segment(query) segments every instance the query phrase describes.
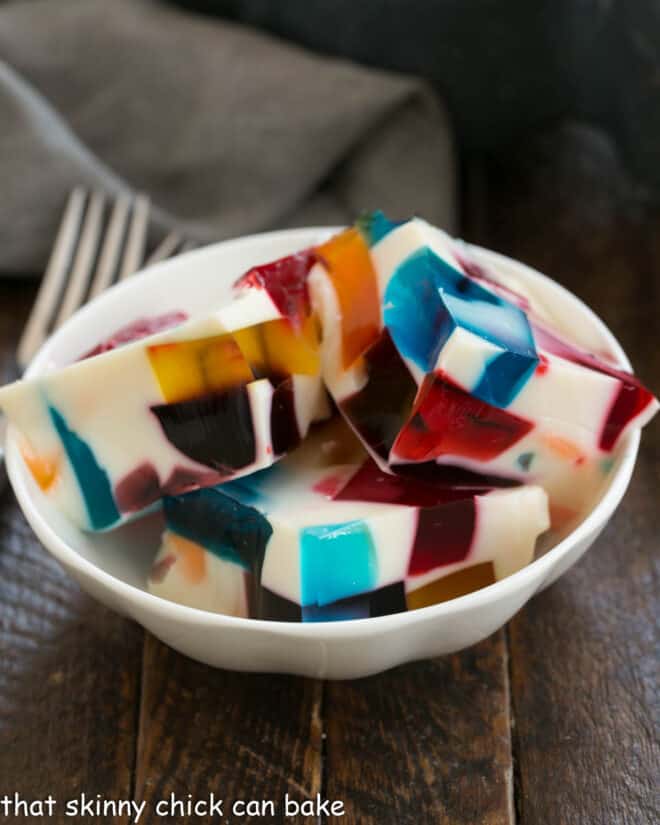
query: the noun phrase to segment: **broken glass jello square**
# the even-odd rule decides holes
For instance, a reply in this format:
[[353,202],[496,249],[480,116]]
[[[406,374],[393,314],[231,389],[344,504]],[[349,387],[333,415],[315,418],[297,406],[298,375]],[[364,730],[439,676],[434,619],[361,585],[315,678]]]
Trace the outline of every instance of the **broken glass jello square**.
[[[304,439],[311,420],[324,408],[324,391],[321,383],[318,331],[315,318],[303,307],[283,311],[263,292],[240,289],[235,300],[205,317],[184,321],[176,315],[174,327],[144,336],[151,324],[146,320],[131,325],[75,363],[0,390],[0,406],[21,434],[23,456],[37,483],[70,518],[83,529],[106,530],[150,510],[165,495],[175,495],[249,473],[270,465]],[[290,260],[293,268],[306,265],[295,255]]]
[[311,622],[373,617],[423,607],[483,587],[517,570],[532,560],[537,536],[548,528],[547,498],[541,488],[481,478],[452,467],[432,480],[385,474],[366,453],[340,418],[317,427],[301,446],[271,468],[229,483],[165,500],[166,532],[150,577],[149,590],[174,601],[232,615],[274,620]]
[[339,408],[381,467],[395,472],[409,464],[447,464],[546,486],[558,519],[575,513],[593,492],[611,463],[612,452],[627,431],[641,426],[657,411],[657,401],[633,376],[569,344],[509,286],[498,285],[496,272],[479,275],[465,263],[464,249],[443,232],[417,218],[395,224],[377,212],[316,249],[319,262],[309,273],[310,292],[323,327],[322,359],[324,380]]

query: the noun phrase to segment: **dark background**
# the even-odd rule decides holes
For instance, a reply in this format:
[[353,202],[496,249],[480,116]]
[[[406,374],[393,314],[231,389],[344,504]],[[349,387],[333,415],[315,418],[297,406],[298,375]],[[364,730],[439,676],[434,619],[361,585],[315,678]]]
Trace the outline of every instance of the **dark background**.
[[321,52],[344,56],[366,64],[425,76],[441,94],[452,112],[463,153],[486,152],[501,156],[517,151],[522,142],[550,132],[569,120],[601,128],[615,140],[625,164],[634,178],[634,189],[653,190],[654,199],[660,195],[660,2],[654,0],[428,0],[227,0],[171,0],[183,6],[247,23]]

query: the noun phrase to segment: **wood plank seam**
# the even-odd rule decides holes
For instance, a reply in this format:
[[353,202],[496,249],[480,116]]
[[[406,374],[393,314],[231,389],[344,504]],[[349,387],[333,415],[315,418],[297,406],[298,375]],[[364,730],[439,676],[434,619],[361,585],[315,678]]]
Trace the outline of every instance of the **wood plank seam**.
[[522,778],[520,772],[519,750],[520,744],[517,734],[514,698],[512,687],[513,681],[513,661],[511,653],[510,624],[506,624],[504,635],[505,643],[504,647],[505,653],[505,687],[509,716],[511,772],[509,780],[509,799],[510,803],[509,816],[512,825],[523,825],[522,794]]
[[138,798],[138,772],[140,764],[140,755],[142,751],[143,743],[143,717],[145,674],[145,648],[147,631],[142,631],[142,639],[140,668],[136,693],[137,698],[136,717],[136,725],[134,755],[134,759],[131,774],[131,779],[130,798],[139,804],[143,801]]
[[[315,721],[318,726],[320,737],[320,795],[325,800],[327,792],[327,761],[328,741],[327,732],[325,728],[325,719],[327,688],[327,683],[324,679],[320,684],[321,695],[319,704],[315,708],[315,717],[312,721],[314,726]],[[326,816],[319,815],[316,825],[328,825],[328,820]]]

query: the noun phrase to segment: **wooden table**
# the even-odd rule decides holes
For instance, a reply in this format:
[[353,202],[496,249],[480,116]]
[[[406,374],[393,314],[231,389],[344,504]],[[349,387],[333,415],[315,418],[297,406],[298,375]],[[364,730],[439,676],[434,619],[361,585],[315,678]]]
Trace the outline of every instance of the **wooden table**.
[[[297,800],[316,795],[345,802],[345,816],[235,817],[225,805],[223,822],[335,822],[383,825],[466,823],[541,825],[647,824],[658,822],[658,634],[660,423],[656,420],[647,430],[632,485],[618,513],[586,558],[560,581],[532,601],[502,632],[457,655],[410,665],[361,681],[333,684],[285,676],[245,675],[211,670],[168,649],[131,622],[113,615],[80,592],[30,534],[10,491],[0,500],[0,793],[35,801],[52,794],[61,805],[51,822],[130,822],[130,817],[64,819],[63,801],[98,794],[114,800],[147,800],[148,806],[140,822],[203,822],[205,817],[156,817],[154,804],[174,792],[181,800],[209,798],[281,801],[286,793]],[[519,258],[551,274],[587,301],[607,322],[628,351],[641,377],[660,390],[660,213],[629,186],[606,147],[592,147],[570,131],[515,147],[510,161],[480,161],[468,164],[463,236]],[[0,353],[7,360],[33,297],[33,287],[4,281],[0,287]],[[39,822],[28,815],[10,821]]]

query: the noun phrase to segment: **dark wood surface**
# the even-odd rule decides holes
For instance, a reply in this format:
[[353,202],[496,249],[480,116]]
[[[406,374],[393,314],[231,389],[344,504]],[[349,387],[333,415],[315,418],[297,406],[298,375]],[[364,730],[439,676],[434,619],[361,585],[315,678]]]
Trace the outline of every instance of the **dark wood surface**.
[[[322,790],[323,682],[279,675],[245,675],[211,669],[176,653],[148,635],[144,650],[143,698],[139,736],[136,794],[141,799],[147,799],[152,813],[158,800],[168,798],[171,792],[184,799],[189,792],[196,799],[206,799],[212,791],[223,800],[268,800],[280,802],[286,794],[297,800],[313,797]],[[314,819],[299,817],[299,823],[313,823]],[[266,821],[285,822],[283,817],[277,816]],[[148,816],[146,822],[157,822],[157,817]],[[206,821],[192,816],[187,822]]]
[[[344,817],[231,817],[226,810],[222,822],[319,822],[394,825],[437,823],[503,825],[574,825],[608,823],[647,825],[657,822],[659,639],[658,631],[660,423],[649,426],[631,488],[610,526],[579,565],[525,607],[503,631],[461,654],[407,666],[357,682],[325,683],[291,677],[251,676],[211,670],[164,647],[134,624],[112,614],[82,594],[38,544],[23,521],[10,490],[0,498],[0,795],[18,793],[25,799],[95,797],[149,801],[141,822],[205,822],[205,817],[157,818],[153,804],[175,792],[178,797],[281,800],[286,792],[298,800],[317,794],[346,803]],[[622,174],[609,152],[568,131],[518,148],[510,163],[481,161],[471,165],[465,201],[464,236],[521,259],[548,272],[589,302],[622,341],[643,380],[660,387],[660,350],[655,343],[660,317],[660,210],[645,202]],[[32,287],[0,282],[0,369],[5,369],[33,294]],[[50,822],[92,821],[129,822],[131,818],[65,819],[62,809]],[[6,821],[38,822],[29,815]]]
[[457,655],[400,667],[381,675],[351,682],[326,684],[325,721],[327,740],[324,785],[329,797],[347,802],[347,816],[329,820],[334,824],[342,821],[357,825],[437,823],[441,825],[466,825],[477,822],[486,825],[509,825],[513,823],[511,733],[506,644],[503,632]]

